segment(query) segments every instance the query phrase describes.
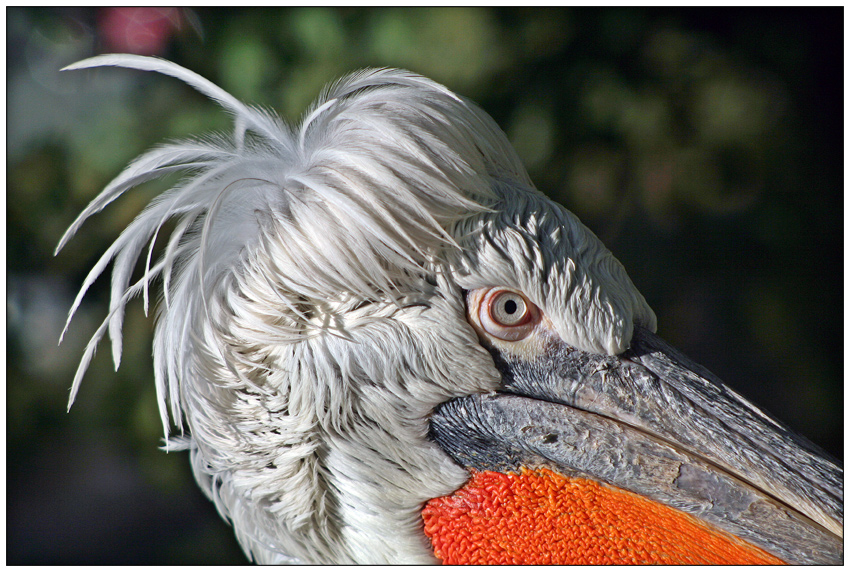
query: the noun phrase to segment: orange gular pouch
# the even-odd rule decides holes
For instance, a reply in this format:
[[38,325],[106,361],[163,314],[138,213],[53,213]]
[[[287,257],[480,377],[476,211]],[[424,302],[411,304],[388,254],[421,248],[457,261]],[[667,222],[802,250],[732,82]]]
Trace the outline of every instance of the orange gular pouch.
[[436,556],[445,564],[781,564],[785,563],[760,549],[691,516],[632,493],[586,479],[567,477],[547,469],[531,470],[523,468],[519,474],[472,470],[472,478],[464,487],[450,496],[433,499],[427,503],[422,512],[426,534],[430,539]]

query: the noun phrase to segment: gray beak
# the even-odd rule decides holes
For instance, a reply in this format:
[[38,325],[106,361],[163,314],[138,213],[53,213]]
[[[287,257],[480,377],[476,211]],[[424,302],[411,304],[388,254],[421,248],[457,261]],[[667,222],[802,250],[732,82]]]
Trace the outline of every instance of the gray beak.
[[551,337],[542,356],[531,362],[507,357],[492,349],[494,360],[503,377],[503,386],[498,393],[465,397],[443,404],[432,416],[431,437],[462,466],[482,471],[517,472],[523,468],[546,467],[565,475],[581,477],[622,489],[681,511],[745,541],[790,564],[840,564],[843,560],[843,469],[811,443],[797,435],[722,384],[717,378],[645,329],[637,327],[629,350],[620,356],[602,356],[579,351]]

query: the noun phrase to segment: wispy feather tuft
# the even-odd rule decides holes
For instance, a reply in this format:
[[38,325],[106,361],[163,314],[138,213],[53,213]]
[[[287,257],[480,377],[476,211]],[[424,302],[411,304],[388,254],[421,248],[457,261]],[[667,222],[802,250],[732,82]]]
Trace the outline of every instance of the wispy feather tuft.
[[[254,256],[263,241],[275,244],[276,295],[292,318],[289,329],[295,332],[311,318],[298,309],[345,291],[368,300],[390,296],[442,251],[458,247],[449,229],[465,217],[485,210],[495,199],[489,182],[479,174],[528,180],[517,157],[489,117],[442,86],[410,72],[384,69],[360,71],[328,87],[295,130],[290,128],[274,114],[243,104],[204,78],[169,61],[142,56],[114,54],[90,58],[64,68],[68,70],[115,66],[162,73],[180,79],[221,104],[236,119],[232,137],[210,136],[162,145],[138,157],[89,204],[58,242],[57,254],[85,222],[133,187],[154,179],[179,172],[187,176],[175,187],[153,200],[102,256],[86,278],[69,312],[68,324],[89,288],[111,262],[113,266],[109,315],[88,346],[72,386],[69,408],[100,339],[108,330],[116,368],[122,357],[121,332],[125,308],[130,299],[142,292],[147,312],[150,282],[163,276],[165,305],[158,322],[156,361],[157,386],[163,423],[168,433],[169,418],[166,400],[171,402],[171,419],[181,422],[179,381],[185,379],[195,320],[209,320],[211,297],[219,296],[225,276],[238,276],[246,257]],[[162,226],[172,217],[180,218],[159,263],[151,266],[154,244]],[[131,287],[130,277],[146,245],[145,274]]]

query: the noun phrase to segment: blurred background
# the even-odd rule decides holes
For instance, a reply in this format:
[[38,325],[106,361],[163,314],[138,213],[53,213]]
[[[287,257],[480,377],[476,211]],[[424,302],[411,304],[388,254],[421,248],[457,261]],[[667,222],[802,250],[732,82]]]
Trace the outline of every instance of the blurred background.
[[156,408],[150,355],[152,326],[138,302],[131,305],[125,325],[125,356],[116,374],[105,344],[89,369],[72,411],[66,413],[69,386],[86,342],[105,315],[108,280],[99,279],[81,307],[61,347],[56,345],[68,309],[87,272],[115,237],[162,187],[152,184],[132,192],[89,222],[58,258],[52,253],[65,227],[129,160],[163,139],[230,128],[227,114],[179,81],[154,74],[113,69],[59,73],[61,67],[97,53],[126,52],[163,56],[202,74],[243,100],[274,108],[294,122],[326,83],[351,70],[369,66],[401,66],[428,76],[482,105],[507,132],[540,189],[575,212],[611,249],[659,316],[659,333],[740,392],[843,460],[843,9],[517,9],[441,8],[192,10],[128,8],[7,9],[7,460],[7,564],[245,563],[230,530],[192,481],[186,454],[160,452],[162,430]]

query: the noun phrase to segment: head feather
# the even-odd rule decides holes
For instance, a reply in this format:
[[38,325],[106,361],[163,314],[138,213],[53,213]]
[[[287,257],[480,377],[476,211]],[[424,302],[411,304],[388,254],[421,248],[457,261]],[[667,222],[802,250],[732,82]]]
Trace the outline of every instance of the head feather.
[[[166,307],[181,299],[181,319],[195,306],[207,312],[209,289],[220,283],[222,273],[238,272],[240,259],[272,232],[285,237],[279,246],[288,259],[282,278],[287,293],[281,300],[294,311],[295,326],[305,318],[296,301],[323,299],[346,291],[368,298],[394,295],[394,283],[420,271],[430,255],[458,247],[448,229],[465,217],[484,210],[494,197],[489,182],[479,174],[527,179],[520,162],[490,117],[442,86],[410,72],[384,69],[359,71],[327,88],[295,130],[272,114],[244,104],[197,74],[162,59],[131,55],[111,54],[90,58],[64,68],[70,70],[112,66],[159,72],[179,79],[218,102],[236,118],[232,137],[217,135],[165,144],[140,156],[118,175],[75,220],[57,245],[57,254],[87,220],[132,188],[150,180],[177,173],[188,175],[181,183],[151,202],[92,268],[72,306],[65,330],[91,284],[113,261],[112,292],[107,322],[116,368],[121,360],[121,331],[126,303],[141,291],[147,304],[150,281],[164,276]],[[159,337],[170,342],[158,356],[157,382],[161,395],[171,395],[173,415],[179,411],[177,391],[164,392],[183,368],[182,336],[189,333],[186,322],[176,323],[165,314],[169,326]],[[163,224],[172,217],[182,217],[166,248],[163,263],[150,267],[154,242]],[[99,328],[91,340],[71,387],[70,406],[105,328]],[[145,244],[149,244],[144,276],[131,287],[128,281]],[[172,278],[175,263],[182,269],[179,281]],[[164,425],[169,426],[161,399]]]

